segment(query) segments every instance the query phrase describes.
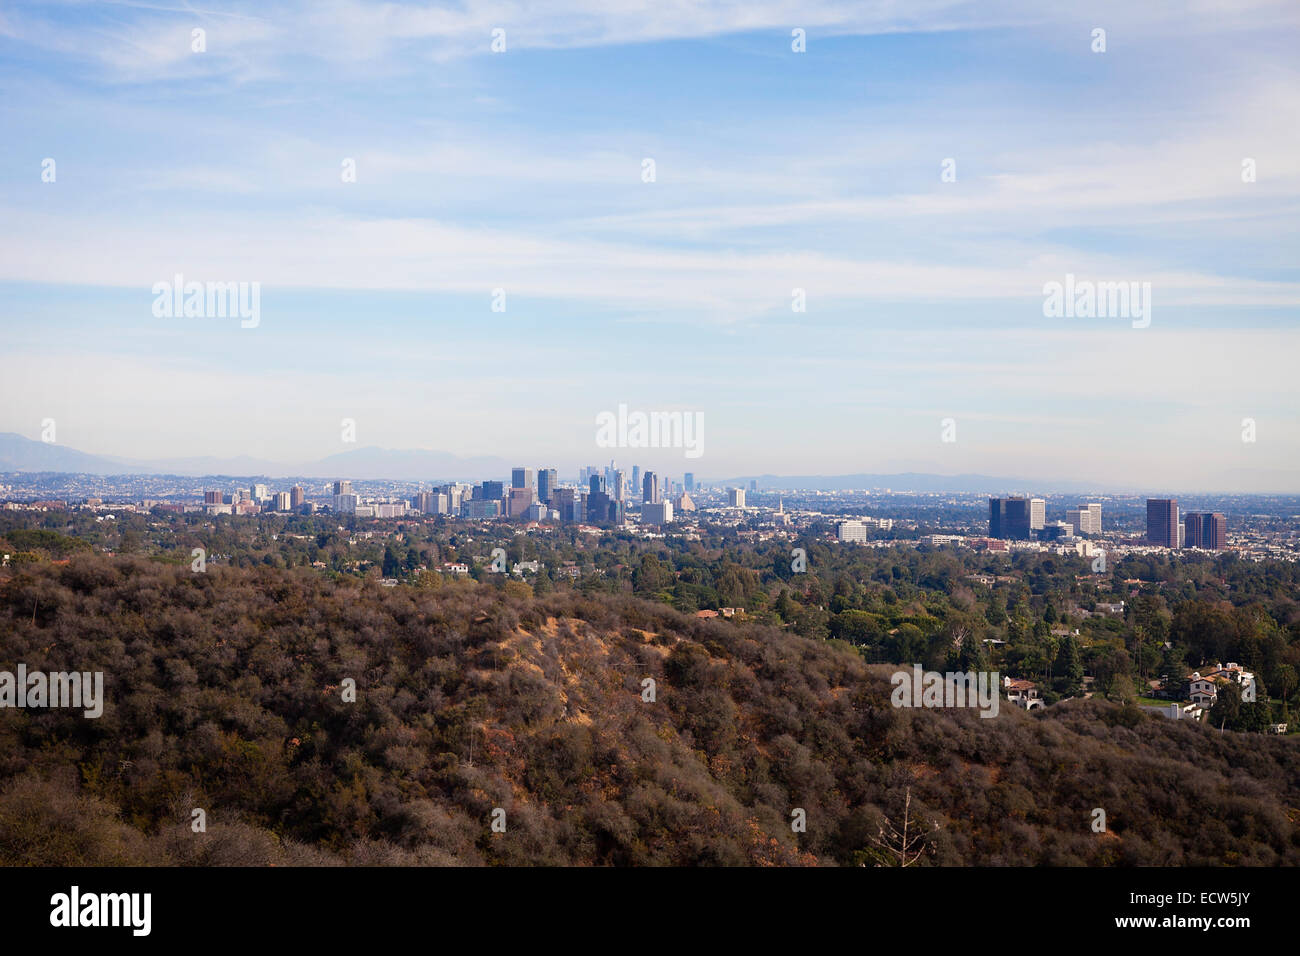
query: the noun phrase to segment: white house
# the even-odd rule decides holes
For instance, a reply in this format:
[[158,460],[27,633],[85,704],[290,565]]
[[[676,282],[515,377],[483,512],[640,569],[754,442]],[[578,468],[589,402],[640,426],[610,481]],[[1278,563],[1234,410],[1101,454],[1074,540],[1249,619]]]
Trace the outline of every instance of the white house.
[[1217,697],[1219,687],[1229,682],[1238,684],[1241,690],[1241,698],[1246,701],[1253,701],[1255,697],[1256,679],[1254,674],[1233,661],[1225,665],[1217,663],[1203,675],[1198,671],[1189,676],[1189,697],[1193,702],[1208,706],[1213,704]]
[[1003,687],[1008,701],[1013,704],[1026,710],[1031,710],[1046,707],[1035,684],[1031,681],[1012,678],[1008,676],[1003,678]]

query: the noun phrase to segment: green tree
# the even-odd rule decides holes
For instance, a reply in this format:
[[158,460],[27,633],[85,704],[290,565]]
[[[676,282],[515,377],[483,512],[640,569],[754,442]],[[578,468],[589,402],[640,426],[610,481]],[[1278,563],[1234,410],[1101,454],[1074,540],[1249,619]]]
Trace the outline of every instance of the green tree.
[[1073,635],[1067,635],[1060,645],[1053,668],[1055,690],[1064,695],[1076,696],[1082,692],[1083,667],[1078,645]]

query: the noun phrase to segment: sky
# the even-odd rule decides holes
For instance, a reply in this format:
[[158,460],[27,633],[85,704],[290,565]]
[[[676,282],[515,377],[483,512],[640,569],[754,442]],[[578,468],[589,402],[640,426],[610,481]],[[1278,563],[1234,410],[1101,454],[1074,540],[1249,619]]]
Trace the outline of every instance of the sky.
[[[1300,7],[1288,0],[1060,4],[1010,0],[458,3],[17,3],[0,9],[0,429],[36,439],[52,418],[60,445],[138,460],[213,454],[305,462],[362,446],[432,449],[568,468],[610,460],[703,476],[920,471],[1001,475],[1175,490],[1300,491],[1297,357],[1300,353]],[[599,447],[596,417],[620,408],[699,415],[701,451]],[[258,283],[258,318],[155,315],[155,284],[184,281]],[[1148,315],[1045,315],[1045,285],[1075,281],[1149,283]]]

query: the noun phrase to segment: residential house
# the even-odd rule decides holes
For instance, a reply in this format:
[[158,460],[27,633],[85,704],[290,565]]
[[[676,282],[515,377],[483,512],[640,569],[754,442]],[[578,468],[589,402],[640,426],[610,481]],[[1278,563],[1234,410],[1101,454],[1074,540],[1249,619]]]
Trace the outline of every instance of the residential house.
[[1026,680],[1008,677],[1003,678],[1003,687],[1008,701],[1013,704],[1026,710],[1042,709],[1045,705],[1034,682]]

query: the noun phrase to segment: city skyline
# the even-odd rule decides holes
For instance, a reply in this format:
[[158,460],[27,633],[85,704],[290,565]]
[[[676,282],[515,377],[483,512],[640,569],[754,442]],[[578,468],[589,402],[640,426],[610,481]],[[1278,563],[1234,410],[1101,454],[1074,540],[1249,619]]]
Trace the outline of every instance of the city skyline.
[[[855,4],[698,5],[667,18],[570,2],[537,13],[516,5],[448,10],[397,5],[381,20],[350,4],[304,13],[300,5],[233,5],[226,12],[15,3],[0,18],[0,114],[11,134],[0,147],[0,285],[6,301],[0,429],[36,438],[49,418],[69,448],[133,458],[207,455],[311,462],[355,447],[420,448],[575,464],[600,458],[596,421],[621,407],[701,416],[706,440],[691,470],[714,474],[972,473],[1242,492],[1300,490],[1296,224],[1300,200],[1300,130],[1280,119],[1296,113],[1298,12],[1288,3],[1096,5],[1085,16],[1022,3],[920,3],[907,12]],[[177,278],[260,285],[258,319],[158,316],[154,288]],[[1046,287],[1078,282],[1150,284],[1143,317],[1048,317]],[[665,474],[685,455],[642,460]],[[340,442],[342,420],[355,422],[357,446]]]
[[[112,456],[95,456],[51,442],[40,442],[10,433],[0,433],[0,474],[53,475],[153,476],[296,479],[330,483],[341,473],[356,474],[361,481],[478,481],[488,474],[499,476],[508,488],[521,468],[532,473],[532,487],[537,488],[543,470],[558,475],[558,482],[585,485],[584,473],[593,465],[577,463],[523,466],[509,465],[507,458],[463,458],[432,450],[361,448],[312,462],[277,463],[244,456],[223,460],[210,456],[142,461]],[[1030,487],[1049,494],[1139,494],[1161,489],[1186,494],[1293,494],[1284,487],[1245,492],[1239,488],[1200,488],[1183,485],[1147,487],[1118,480],[1095,482],[1067,479],[1036,478],[1017,475],[949,474],[913,471],[888,473],[857,472],[839,475],[789,475],[766,472],[755,475],[699,475],[699,484],[749,486],[761,480],[766,487],[837,490],[859,487],[935,493],[999,492],[1025,498]],[[612,461],[627,477],[635,472],[655,473],[641,461],[614,458],[599,466],[604,470]],[[669,466],[659,472],[690,484],[696,473]],[[429,459],[454,463],[429,465]],[[640,449],[621,449],[635,454]]]

